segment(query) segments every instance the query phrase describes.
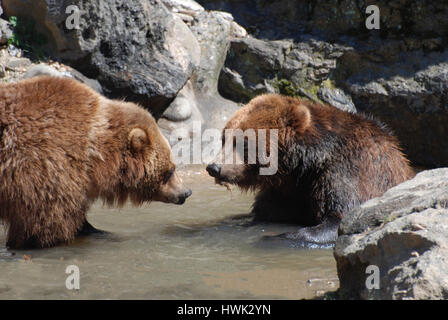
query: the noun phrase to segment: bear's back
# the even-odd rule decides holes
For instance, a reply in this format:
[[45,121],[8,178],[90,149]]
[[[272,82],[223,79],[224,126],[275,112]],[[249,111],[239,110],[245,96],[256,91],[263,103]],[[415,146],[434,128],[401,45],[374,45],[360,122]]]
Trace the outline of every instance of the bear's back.
[[11,195],[17,192],[28,193],[30,197],[37,197],[51,186],[58,185],[64,190],[64,183],[66,191],[75,188],[75,184],[68,186],[69,182],[73,181],[81,187],[87,180],[89,133],[98,105],[100,96],[85,86],[72,79],[51,77],[38,77],[18,82],[0,86],[0,177],[2,181],[0,188],[4,196]]
[[51,77],[39,77],[15,83],[0,86],[0,120],[2,132],[2,152],[23,151],[40,149],[48,151],[53,148],[62,148],[65,152],[74,153],[73,157],[80,153],[87,142],[87,134],[93,117],[98,107],[98,95],[83,85],[71,79]]

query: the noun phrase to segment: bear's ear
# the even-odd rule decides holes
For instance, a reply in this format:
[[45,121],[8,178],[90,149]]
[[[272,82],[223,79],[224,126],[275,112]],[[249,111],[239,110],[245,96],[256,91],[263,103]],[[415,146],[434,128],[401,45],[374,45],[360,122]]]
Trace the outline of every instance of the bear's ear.
[[130,144],[132,151],[140,151],[150,144],[149,143],[147,135],[145,131],[140,128],[133,128],[129,134],[129,138],[128,140]]
[[310,127],[311,123],[311,115],[310,111],[307,106],[301,105],[295,105],[293,108],[291,118],[291,125],[297,132],[302,133],[304,132]]

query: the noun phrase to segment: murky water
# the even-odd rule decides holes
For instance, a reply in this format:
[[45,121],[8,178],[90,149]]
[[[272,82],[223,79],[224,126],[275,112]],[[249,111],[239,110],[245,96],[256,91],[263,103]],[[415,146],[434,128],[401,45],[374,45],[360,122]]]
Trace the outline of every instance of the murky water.
[[[276,225],[248,225],[249,219],[238,217],[249,212],[254,196],[242,194],[236,189],[231,193],[221,186],[215,185],[212,179],[205,174],[203,168],[196,167],[180,171],[184,181],[193,191],[193,196],[182,206],[154,203],[138,208],[127,206],[121,209],[104,208],[99,202],[89,212],[89,220],[95,227],[112,232],[104,237],[81,237],[70,245],[41,250],[7,251],[5,247],[5,232],[0,230],[0,299],[64,299],[68,298],[85,299],[234,299],[292,299],[311,298],[325,291],[334,291],[338,286],[335,263],[331,250],[312,250],[283,247],[272,247],[259,239],[264,235],[294,230],[294,226]],[[78,265],[80,272],[80,290],[68,290],[65,285],[68,276],[65,272],[67,265]]]

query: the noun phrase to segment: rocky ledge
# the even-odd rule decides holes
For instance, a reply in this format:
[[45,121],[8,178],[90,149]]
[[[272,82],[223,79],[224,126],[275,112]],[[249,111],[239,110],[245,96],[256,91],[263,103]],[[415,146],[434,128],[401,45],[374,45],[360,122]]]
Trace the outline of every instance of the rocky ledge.
[[[368,299],[448,299],[448,168],[441,168],[422,172],[412,179],[389,190],[381,197],[370,200],[344,217],[340,225],[339,236],[334,251],[340,283],[339,298]],[[367,266],[378,266],[379,288],[368,289],[365,282],[372,273],[366,273]]]

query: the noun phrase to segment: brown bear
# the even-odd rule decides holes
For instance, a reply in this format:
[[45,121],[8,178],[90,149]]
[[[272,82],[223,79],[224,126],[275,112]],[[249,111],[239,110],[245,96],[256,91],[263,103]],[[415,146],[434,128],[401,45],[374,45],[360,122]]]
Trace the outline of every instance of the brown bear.
[[[324,105],[306,100],[272,94],[257,96],[233,115],[223,130],[240,129],[244,132],[248,129],[277,129],[277,172],[272,175],[260,175],[259,171],[262,166],[258,160],[250,165],[247,160],[247,145],[251,139],[248,135],[244,143],[244,159],[242,164],[218,164],[224,162],[220,158],[207,166],[208,173],[220,183],[234,184],[245,190],[251,189],[257,191],[253,212],[256,221],[267,221],[298,224],[304,227],[295,232],[283,234],[278,238],[293,240],[295,245],[311,247],[332,245],[336,239],[339,222],[344,214],[369,199],[379,196],[388,189],[412,177],[414,173],[408,161],[401,151],[397,139],[383,124],[368,116],[346,112],[329,105]],[[223,150],[226,143],[236,143],[231,141],[223,133]],[[235,151],[235,158],[239,153]]]
[[97,232],[86,220],[87,211],[94,200],[101,197],[109,205],[123,205],[128,197],[135,206],[151,200],[182,204],[192,191],[183,187],[175,171],[175,166],[171,159],[171,150],[168,143],[159,130],[153,117],[146,111],[135,104],[107,99],[79,82],[71,79],[44,76],[13,83],[0,85],[0,219],[8,225],[7,247],[14,248],[48,247],[71,241],[78,233]]

